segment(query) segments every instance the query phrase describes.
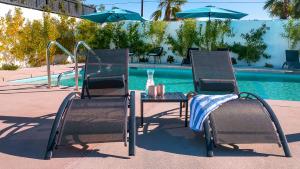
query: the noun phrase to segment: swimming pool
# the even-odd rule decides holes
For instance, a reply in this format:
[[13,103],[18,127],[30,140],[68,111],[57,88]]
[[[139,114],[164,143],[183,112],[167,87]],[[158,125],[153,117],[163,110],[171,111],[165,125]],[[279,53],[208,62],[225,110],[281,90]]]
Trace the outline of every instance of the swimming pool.
[[[285,100],[300,101],[300,74],[294,74],[262,72],[253,72],[237,71],[236,75],[240,91],[251,92],[256,94],[266,99],[281,100]],[[166,91],[180,91],[186,93],[194,90],[193,86],[192,71],[191,69],[160,68],[152,68],[155,70],[154,77],[155,84],[161,83],[166,85]],[[147,68],[133,68],[133,67],[129,69],[129,90],[144,90],[146,84],[147,78]],[[61,80],[60,85],[65,86],[75,86],[74,73],[68,73],[63,76]],[[34,80],[34,78],[27,79],[23,79],[23,82],[32,83],[33,81],[36,83],[46,83],[47,77],[39,77],[44,79],[37,80],[39,79]],[[53,80],[57,79],[57,75],[53,75]],[[80,78],[79,85],[82,85],[82,78]],[[55,80],[52,84],[56,84]]]

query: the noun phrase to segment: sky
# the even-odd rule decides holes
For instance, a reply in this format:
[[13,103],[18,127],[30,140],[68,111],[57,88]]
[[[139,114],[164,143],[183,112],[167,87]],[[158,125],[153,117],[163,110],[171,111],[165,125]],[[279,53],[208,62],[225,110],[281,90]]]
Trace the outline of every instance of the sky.
[[[182,10],[185,10],[194,8],[203,7],[208,5],[212,5],[218,7],[229,9],[241,12],[247,13],[249,15],[247,16],[242,19],[249,20],[257,19],[261,20],[265,20],[276,19],[270,17],[268,11],[264,10],[263,7],[265,3],[266,0],[186,0],[188,1],[182,8]],[[126,0],[128,1],[122,0],[86,0],[85,3],[90,4],[98,5],[103,3],[106,7],[106,9],[110,9],[115,6],[121,8],[126,9],[140,13],[141,7],[141,3],[140,5],[141,0]],[[144,0],[144,18],[146,19],[150,19],[151,14],[156,10],[159,2],[159,0]]]

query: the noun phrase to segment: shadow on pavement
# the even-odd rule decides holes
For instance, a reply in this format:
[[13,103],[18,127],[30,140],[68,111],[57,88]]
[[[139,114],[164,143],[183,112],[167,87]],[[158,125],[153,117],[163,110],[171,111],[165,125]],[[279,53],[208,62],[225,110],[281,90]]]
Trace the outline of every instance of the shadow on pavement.
[[[38,159],[43,159],[45,154],[48,139],[55,114],[49,114],[44,116],[38,117],[24,117],[4,116],[0,116],[0,122],[3,123],[2,126],[6,126],[0,131],[0,152],[3,153],[15,156]],[[100,153],[97,149],[93,150],[87,149],[89,147],[80,148],[73,146],[67,147],[59,147],[59,149],[54,152],[53,158],[83,157],[103,157],[101,158],[109,157],[125,159],[129,159],[126,155],[125,157],[107,154]]]
[[[205,140],[202,133],[198,133],[194,132],[190,129],[188,127],[184,127],[184,117],[180,118],[177,111],[170,110],[148,117],[144,117],[144,127],[138,129],[137,140],[137,146],[144,149],[151,151],[161,151],[183,155],[198,156],[206,157],[206,149]],[[280,155],[263,153],[256,152],[251,149],[241,149],[236,145],[227,145],[229,146],[218,145],[214,150],[215,156],[255,156],[253,157],[262,156],[284,156]],[[291,141],[295,136],[288,135]],[[298,138],[299,140],[299,133]]]

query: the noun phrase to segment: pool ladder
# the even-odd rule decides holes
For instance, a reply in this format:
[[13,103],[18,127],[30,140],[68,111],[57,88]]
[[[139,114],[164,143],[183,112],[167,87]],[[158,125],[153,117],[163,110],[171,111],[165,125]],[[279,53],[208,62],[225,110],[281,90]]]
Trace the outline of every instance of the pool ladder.
[[[73,54],[64,47],[59,43],[56,41],[50,41],[47,46],[46,51],[46,58],[47,68],[48,84],[48,88],[51,88],[51,81],[50,60],[50,47],[51,49],[52,45],[55,45],[60,49],[66,54],[72,58],[73,62],[75,62],[75,68],[74,66],[75,74],[75,90],[78,91],[78,77],[79,79],[78,72],[78,51],[80,46],[83,46],[89,51],[93,54],[95,55],[95,53],[84,41],[80,41],[76,43],[76,45],[74,49],[74,53]],[[57,85],[59,85],[61,78],[64,73],[61,73],[58,77],[57,81]]]
[[65,72],[60,73],[57,78],[57,84],[55,85],[60,86],[60,83],[62,76],[68,73],[71,73],[75,71],[75,67],[73,70]]

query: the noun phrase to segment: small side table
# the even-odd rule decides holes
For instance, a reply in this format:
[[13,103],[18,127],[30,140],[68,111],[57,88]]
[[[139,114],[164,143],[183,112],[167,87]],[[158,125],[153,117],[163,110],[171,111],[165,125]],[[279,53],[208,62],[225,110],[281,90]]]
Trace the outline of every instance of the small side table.
[[149,96],[145,93],[141,93],[141,102],[140,100],[141,107],[141,127],[143,127],[144,119],[144,103],[149,102],[170,102],[179,102],[180,104],[180,117],[182,117],[182,111],[183,103],[185,103],[185,127],[189,126],[188,125],[188,98],[181,92],[168,92],[163,95],[165,96],[161,96],[153,97]]

